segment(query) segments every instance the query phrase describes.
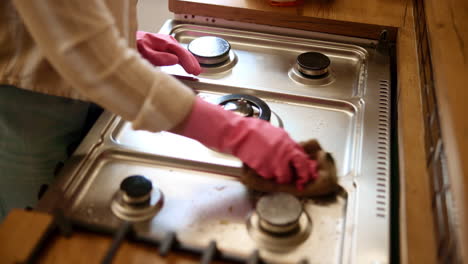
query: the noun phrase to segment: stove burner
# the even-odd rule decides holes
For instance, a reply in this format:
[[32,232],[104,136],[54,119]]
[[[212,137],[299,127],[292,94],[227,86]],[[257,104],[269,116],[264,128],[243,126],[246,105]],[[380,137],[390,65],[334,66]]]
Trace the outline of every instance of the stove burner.
[[284,193],[273,193],[261,197],[257,202],[255,210],[250,216],[247,222],[247,229],[251,237],[257,242],[259,247],[276,252],[288,252],[297,248],[297,246],[307,239],[311,233],[312,227],[312,223],[308,214],[304,211],[302,203],[295,197],[290,194]]
[[139,175],[134,175],[126,178],[121,182],[119,191],[117,191],[111,204],[111,208],[114,214],[120,218],[129,221],[141,221],[149,219],[155,215],[159,211],[162,206],[163,198],[162,193],[156,188],[154,188],[150,180],[143,176]]
[[153,188],[151,181],[143,176],[137,175],[133,175],[135,176],[130,176],[125,179],[121,182],[120,189],[123,193],[123,197],[124,201],[130,204],[135,204],[148,202],[150,197],[151,192]]
[[224,62],[229,59],[229,53],[231,48],[229,42],[223,39],[218,37],[208,36],[203,36],[205,37],[200,37],[191,41],[188,46],[188,50],[194,55],[200,64],[207,65],[213,65],[220,64]]
[[246,117],[257,117],[261,119],[266,121],[270,121],[271,115],[271,111],[268,105],[264,101],[257,97],[249,95],[241,94],[230,94],[217,98],[214,102],[220,105],[225,109]]
[[296,61],[299,72],[309,78],[314,78],[314,79],[326,77],[329,71],[330,59],[325,55],[321,53],[315,52],[307,52],[299,55]]
[[291,194],[283,193],[274,193],[263,197],[257,202],[256,211],[260,220],[260,228],[267,232],[275,234],[287,234],[298,230],[300,217],[303,212],[303,207],[299,200]]
[[246,117],[250,117],[254,115],[254,108],[243,98],[235,101],[230,101],[224,105],[224,109],[235,112],[236,113]]

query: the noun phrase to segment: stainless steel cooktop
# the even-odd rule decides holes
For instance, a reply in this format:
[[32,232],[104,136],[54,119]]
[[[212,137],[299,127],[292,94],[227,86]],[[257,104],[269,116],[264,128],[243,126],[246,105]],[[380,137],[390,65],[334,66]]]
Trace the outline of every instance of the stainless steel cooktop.
[[[201,37],[222,43],[222,47],[209,52],[199,51],[200,44],[192,44],[192,50],[198,53],[203,66],[202,74],[196,77],[186,74],[180,66],[161,67],[163,71],[178,77],[206,100],[213,102],[226,95],[237,94],[255,97],[266,103],[271,111],[271,123],[285,129],[297,142],[317,138],[325,150],[331,152],[337,164],[340,184],[346,192],[331,200],[296,199],[278,194],[268,195],[250,191],[235,179],[240,175],[242,164],[237,158],[211,150],[197,142],[168,132],[154,133],[132,130],[131,124],[110,113],[104,113],[63,170],[60,179],[46,195],[39,206],[41,210],[51,211],[56,207],[66,208],[66,213],[75,219],[116,228],[125,220],[135,221],[135,231],[142,236],[162,238],[169,232],[175,232],[182,243],[205,248],[213,240],[220,251],[239,256],[250,256],[256,249],[264,261],[270,263],[295,263],[306,260],[310,263],[388,263],[390,238],[389,195],[390,75],[389,56],[376,51],[377,43],[372,41],[280,28],[220,21],[214,26],[182,20],[169,20],[161,29],[160,33],[172,34],[184,47]],[[146,177],[129,184],[120,184],[132,174]],[[123,192],[118,190],[134,184],[141,186],[136,192]],[[144,196],[150,206],[143,210],[138,209]],[[137,210],[127,211],[125,202],[136,205]],[[141,194],[142,190],[149,190],[148,184],[152,185],[152,192]],[[228,106],[236,108],[244,107],[245,101],[240,100],[240,106]],[[288,221],[283,226],[276,221]]]

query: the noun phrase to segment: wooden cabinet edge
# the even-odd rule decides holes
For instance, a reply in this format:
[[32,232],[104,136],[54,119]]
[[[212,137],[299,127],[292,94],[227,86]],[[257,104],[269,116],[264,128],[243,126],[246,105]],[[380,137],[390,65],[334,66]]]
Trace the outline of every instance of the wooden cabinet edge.
[[342,21],[329,19],[293,15],[245,9],[246,8],[220,6],[212,4],[208,4],[170,0],[169,3],[169,10],[176,14],[188,14],[198,16],[212,17],[242,22],[291,28],[334,34],[372,39],[378,39],[383,30],[387,30],[389,40],[393,42],[396,40],[397,32],[397,28],[392,26],[376,25],[362,23]]

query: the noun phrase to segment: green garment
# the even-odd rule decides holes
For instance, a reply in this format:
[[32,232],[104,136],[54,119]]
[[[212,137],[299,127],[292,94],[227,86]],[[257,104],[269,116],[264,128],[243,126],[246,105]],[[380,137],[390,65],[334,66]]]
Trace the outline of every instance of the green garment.
[[54,172],[60,162],[64,162],[68,156],[67,150],[71,145],[75,145],[82,139],[90,103],[37,93],[10,86],[0,85],[0,222],[12,208],[24,208],[28,206],[33,207],[38,200],[38,194],[42,185],[51,183],[54,178]]

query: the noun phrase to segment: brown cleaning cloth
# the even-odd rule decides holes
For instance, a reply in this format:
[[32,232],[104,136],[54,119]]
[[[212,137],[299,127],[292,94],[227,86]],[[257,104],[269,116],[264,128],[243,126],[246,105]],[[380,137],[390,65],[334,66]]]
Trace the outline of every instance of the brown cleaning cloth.
[[341,188],[338,184],[334,160],[330,153],[323,151],[317,140],[313,139],[306,142],[300,143],[301,145],[312,160],[317,160],[318,164],[318,177],[316,180],[305,185],[304,189],[300,191],[296,188],[295,183],[283,184],[279,184],[272,180],[266,179],[261,177],[251,168],[244,164],[243,174],[240,179],[246,186],[254,190],[262,192],[284,192],[292,194],[299,197],[315,197],[329,195],[337,193]]

